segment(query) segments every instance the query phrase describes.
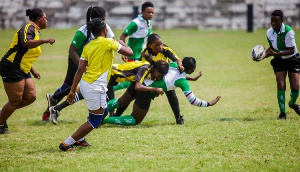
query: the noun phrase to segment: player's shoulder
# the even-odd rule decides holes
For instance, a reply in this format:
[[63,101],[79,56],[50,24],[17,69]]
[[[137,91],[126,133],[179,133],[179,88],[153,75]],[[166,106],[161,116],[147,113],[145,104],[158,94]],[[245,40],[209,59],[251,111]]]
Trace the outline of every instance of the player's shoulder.
[[85,35],[87,35],[87,29],[88,29],[86,24],[82,26],[75,32],[80,32],[84,34]]
[[273,34],[274,30],[272,27],[270,28],[266,31],[266,35],[268,36]]

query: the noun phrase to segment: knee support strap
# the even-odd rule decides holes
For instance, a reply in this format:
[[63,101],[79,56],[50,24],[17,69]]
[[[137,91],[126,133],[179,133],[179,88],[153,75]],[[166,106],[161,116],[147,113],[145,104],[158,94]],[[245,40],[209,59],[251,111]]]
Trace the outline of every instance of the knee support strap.
[[105,116],[104,114],[94,114],[89,112],[89,117],[88,121],[92,126],[94,129],[98,128],[101,124]]

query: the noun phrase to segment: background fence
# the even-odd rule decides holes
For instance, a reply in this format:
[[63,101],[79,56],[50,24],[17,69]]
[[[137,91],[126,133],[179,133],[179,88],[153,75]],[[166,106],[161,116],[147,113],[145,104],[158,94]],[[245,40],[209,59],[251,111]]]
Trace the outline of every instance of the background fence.
[[[160,29],[183,28],[212,29],[233,29],[231,30],[247,29],[247,4],[253,4],[254,14],[254,28],[266,28],[270,26],[270,13],[275,9],[279,9],[283,10],[285,18],[285,22],[295,28],[300,28],[300,0],[215,0],[152,0],[155,7],[155,15],[153,19],[153,27]],[[89,6],[101,6],[105,8],[107,12],[107,17],[106,21],[113,29],[123,29],[132,20],[134,11],[132,7],[138,7],[141,12],[140,6],[145,1],[137,0],[0,0],[0,29],[18,28],[29,20],[25,15],[25,10],[29,8],[38,7],[43,9],[47,15],[49,23],[49,27],[56,28],[67,28],[80,26],[85,23],[86,13]]]

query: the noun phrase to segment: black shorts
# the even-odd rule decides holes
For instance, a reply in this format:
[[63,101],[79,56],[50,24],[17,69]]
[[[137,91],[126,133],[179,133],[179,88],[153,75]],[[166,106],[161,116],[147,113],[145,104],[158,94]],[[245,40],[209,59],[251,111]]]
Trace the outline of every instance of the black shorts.
[[2,78],[3,82],[7,83],[11,83],[18,82],[25,79],[31,78],[31,76],[30,72],[27,74],[23,72],[20,68],[15,65],[10,61],[3,57],[0,63],[0,74]]
[[64,83],[69,86],[71,86],[73,82],[74,77],[77,71],[78,67],[73,61],[71,57],[69,57],[68,60],[68,66],[67,73],[65,77]]
[[127,90],[130,95],[135,98],[135,100],[134,104],[135,104],[141,109],[147,111],[149,110],[151,102],[154,97],[154,96],[151,92],[145,91],[136,91],[135,88],[135,82],[133,82]]
[[289,59],[275,58],[271,60],[271,64],[273,67],[274,74],[275,73],[281,71],[287,71],[295,73],[300,73],[300,57],[298,53],[292,57],[288,58]]

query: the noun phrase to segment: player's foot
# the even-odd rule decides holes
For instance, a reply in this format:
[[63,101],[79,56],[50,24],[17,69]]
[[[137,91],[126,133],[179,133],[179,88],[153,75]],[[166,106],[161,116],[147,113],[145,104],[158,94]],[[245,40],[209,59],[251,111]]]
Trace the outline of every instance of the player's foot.
[[0,125],[0,134],[10,134],[10,130],[9,132],[8,128],[5,127],[5,125],[2,125],[1,127]]
[[286,113],[280,113],[277,119],[278,120],[285,120],[286,118]]
[[73,146],[74,145],[68,145],[63,142],[59,145],[59,149],[62,151],[71,151],[75,150]]
[[181,125],[185,124],[184,123],[184,121],[183,116],[180,115],[176,120],[176,124]]
[[299,116],[300,114],[300,106],[298,104],[290,105],[290,104],[289,102],[289,107],[293,109]]
[[56,105],[57,103],[57,101],[53,99],[53,94],[49,93],[47,93],[46,96],[48,103],[48,107],[51,107]]
[[57,118],[60,114],[60,112],[59,111],[54,109],[54,106],[50,107],[49,109],[51,122],[55,125],[57,124]]
[[78,146],[87,147],[92,145],[84,140],[80,141],[75,142],[73,146]]
[[49,121],[50,113],[47,111],[45,111],[42,116],[42,121],[48,122]]

